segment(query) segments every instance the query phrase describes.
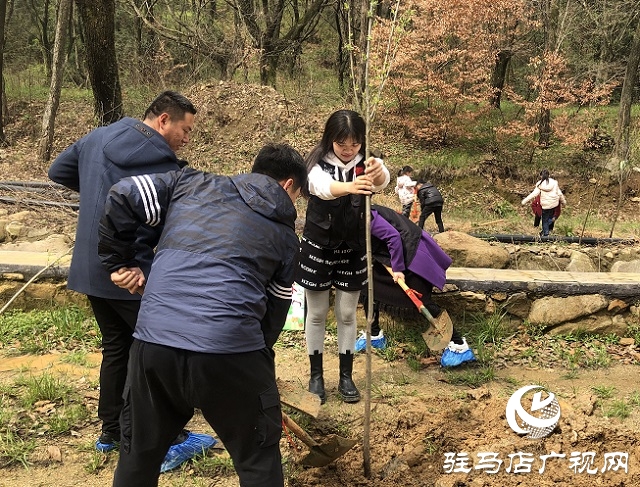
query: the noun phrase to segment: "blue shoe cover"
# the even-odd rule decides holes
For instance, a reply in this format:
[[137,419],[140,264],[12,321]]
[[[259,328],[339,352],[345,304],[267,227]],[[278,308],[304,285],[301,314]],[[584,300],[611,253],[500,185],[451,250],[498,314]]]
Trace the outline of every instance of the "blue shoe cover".
[[474,361],[477,359],[469,347],[465,339],[463,339],[463,344],[458,345],[451,341],[448,346],[444,351],[441,358],[441,365],[444,367],[455,367],[467,362]]
[[210,435],[188,432],[187,438],[184,442],[171,446],[168,451],[161,466],[160,472],[163,473],[174,469],[195,456],[204,454],[205,451],[217,443],[217,440]]
[[107,453],[111,451],[115,450],[119,447],[117,442],[103,442],[99,439],[97,440],[96,441],[95,446],[96,450],[102,453]]
[[[386,339],[384,335],[382,330],[380,330],[379,335],[371,337],[371,344],[372,348],[383,350],[386,348]],[[354,349],[356,353],[357,352],[364,351],[366,348],[366,332],[362,331],[360,335],[356,340]]]

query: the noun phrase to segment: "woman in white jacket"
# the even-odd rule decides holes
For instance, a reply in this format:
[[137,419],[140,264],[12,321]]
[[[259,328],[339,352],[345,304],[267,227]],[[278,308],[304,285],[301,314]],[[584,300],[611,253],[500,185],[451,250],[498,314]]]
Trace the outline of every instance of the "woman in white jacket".
[[415,198],[415,194],[414,189],[418,181],[413,181],[411,177],[413,170],[411,166],[405,166],[399,171],[395,191],[398,194],[402,208],[402,214],[409,219],[411,211]]
[[541,236],[548,236],[550,227],[552,222],[555,208],[560,204],[566,205],[566,200],[556,180],[550,177],[548,170],[545,169],[540,172],[540,179],[537,183],[533,191],[521,201],[523,206],[535,198],[540,194],[540,202],[542,209],[542,231]]

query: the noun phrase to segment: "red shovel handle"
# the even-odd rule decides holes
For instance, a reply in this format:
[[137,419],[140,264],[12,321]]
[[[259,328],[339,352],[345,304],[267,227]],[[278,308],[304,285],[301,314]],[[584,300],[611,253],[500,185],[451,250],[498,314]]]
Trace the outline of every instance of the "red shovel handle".
[[[408,287],[406,283],[403,279],[398,279],[397,282],[414,304],[418,309],[425,306],[424,305],[419,298],[421,298],[422,294]],[[393,270],[389,266],[385,266],[385,267],[392,277],[394,276]]]

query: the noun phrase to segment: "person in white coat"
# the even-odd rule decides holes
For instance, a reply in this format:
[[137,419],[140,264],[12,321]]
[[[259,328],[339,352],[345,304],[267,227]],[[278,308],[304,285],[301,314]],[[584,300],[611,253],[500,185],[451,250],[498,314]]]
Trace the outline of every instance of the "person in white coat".
[[396,194],[398,194],[402,208],[402,214],[409,219],[411,211],[415,198],[415,188],[417,181],[412,180],[411,176],[413,172],[412,166],[405,166],[398,172],[397,183],[395,189]]
[[554,217],[554,210],[559,204],[566,205],[566,200],[556,180],[550,177],[548,170],[545,169],[540,172],[540,179],[536,184],[532,192],[521,201],[523,206],[535,198],[539,195],[542,209],[542,229],[541,236],[548,236],[551,224]]

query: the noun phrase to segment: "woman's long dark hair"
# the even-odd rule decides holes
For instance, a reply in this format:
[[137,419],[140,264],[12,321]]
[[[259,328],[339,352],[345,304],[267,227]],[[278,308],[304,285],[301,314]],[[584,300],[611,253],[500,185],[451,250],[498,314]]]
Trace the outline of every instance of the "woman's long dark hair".
[[540,173],[540,183],[542,183],[544,181],[548,182],[550,175],[548,170],[547,169],[543,169]]
[[337,141],[340,143],[349,138],[361,144],[359,152],[363,157],[366,153],[366,125],[363,119],[357,112],[350,110],[340,110],[333,113],[326,122],[325,127],[321,141],[309,154],[306,159],[307,170],[309,171],[327,154],[333,150],[333,143]]

